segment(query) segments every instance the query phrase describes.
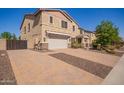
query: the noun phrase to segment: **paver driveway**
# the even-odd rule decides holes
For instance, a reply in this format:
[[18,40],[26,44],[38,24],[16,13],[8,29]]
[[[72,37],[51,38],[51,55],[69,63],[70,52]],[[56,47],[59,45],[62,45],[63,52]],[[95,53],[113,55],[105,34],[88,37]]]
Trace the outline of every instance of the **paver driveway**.
[[94,62],[100,64],[110,67],[113,67],[120,58],[120,57],[108,55],[84,50],[80,49],[63,49],[59,50],[54,50],[50,52],[38,52],[30,50],[9,50],[8,52],[11,62],[13,70],[14,71],[17,82],[17,84],[100,84],[103,80],[104,79],[94,74],[82,69],[63,61],[58,58],[51,56],[52,54],[63,53],[71,56],[75,56],[77,58],[85,59],[91,61],[89,62]]

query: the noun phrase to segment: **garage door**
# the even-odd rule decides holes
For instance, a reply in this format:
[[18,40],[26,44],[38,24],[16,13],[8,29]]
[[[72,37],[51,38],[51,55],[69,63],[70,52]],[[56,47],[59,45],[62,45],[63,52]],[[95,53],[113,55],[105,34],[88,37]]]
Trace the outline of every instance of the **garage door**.
[[68,39],[54,39],[50,38],[49,40],[48,38],[48,48],[51,49],[56,49],[67,48],[68,45],[67,40]]

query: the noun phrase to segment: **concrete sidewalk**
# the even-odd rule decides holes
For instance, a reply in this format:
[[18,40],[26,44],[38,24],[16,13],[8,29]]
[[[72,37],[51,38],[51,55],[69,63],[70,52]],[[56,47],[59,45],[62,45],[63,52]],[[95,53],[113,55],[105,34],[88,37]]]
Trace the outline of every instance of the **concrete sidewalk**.
[[113,69],[103,82],[102,84],[106,84],[111,85],[115,84],[116,85],[123,85],[124,83],[124,54],[122,57]]

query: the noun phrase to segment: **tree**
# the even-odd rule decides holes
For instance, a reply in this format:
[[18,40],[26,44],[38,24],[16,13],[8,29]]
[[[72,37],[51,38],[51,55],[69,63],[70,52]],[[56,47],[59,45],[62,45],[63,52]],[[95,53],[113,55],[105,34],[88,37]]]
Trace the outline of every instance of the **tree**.
[[18,40],[21,40],[21,36],[20,37],[19,35]]
[[120,41],[119,32],[119,28],[114,25],[111,21],[102,21],[96,28],[96,38],[97,36],[96,42],[97,44],[101,44],[103,46],[107,45],[111,45],[119,42]]
[[1,39],[5,39],[9,40],[13,37],[12,36],[10,32],[4,32],[2,33],[1,33],[0,37]]
[[11,39],[13,40],[17,40],[17,38],[15,34],[13,32]]
[[15,34],[13,32],[13,34],[9,32],[3,32],[2,34],[1,32],[0,38],[2,39],[13,40],[17,40],[17,38]]

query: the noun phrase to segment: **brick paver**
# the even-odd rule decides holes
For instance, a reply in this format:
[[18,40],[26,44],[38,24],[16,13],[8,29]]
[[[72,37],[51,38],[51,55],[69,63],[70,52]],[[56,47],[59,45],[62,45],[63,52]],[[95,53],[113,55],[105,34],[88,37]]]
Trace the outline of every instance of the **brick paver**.
[[54,50],[54,52],[44,52],[44,53],[32,51],[33,50],[9,50],[8,52],[11,62],[16,78],[17,82],[17,84],[100,84],[103,80],[103,79],[82,69],[78,68],[75,66],[69,64],[51,56],[48,55],[62,52],[60,53],[64,53],[78,57],[86,59],[109,66],[113,67],[117,62],[119,59],[119,57],[99,54],[97,53],[87,51],[79,49],[63,49],[59,50]]
[[104,79],[108,74],[111,70],[113,68],[109,66],[108,66],[98,63],[91,61],[81,58],[70,55],[63,53],[54,53],[56,54],[51,54],[49,55],[58,59],[62,60],[62,61],[77,67],[82,69],[88,72],[98,76]]

